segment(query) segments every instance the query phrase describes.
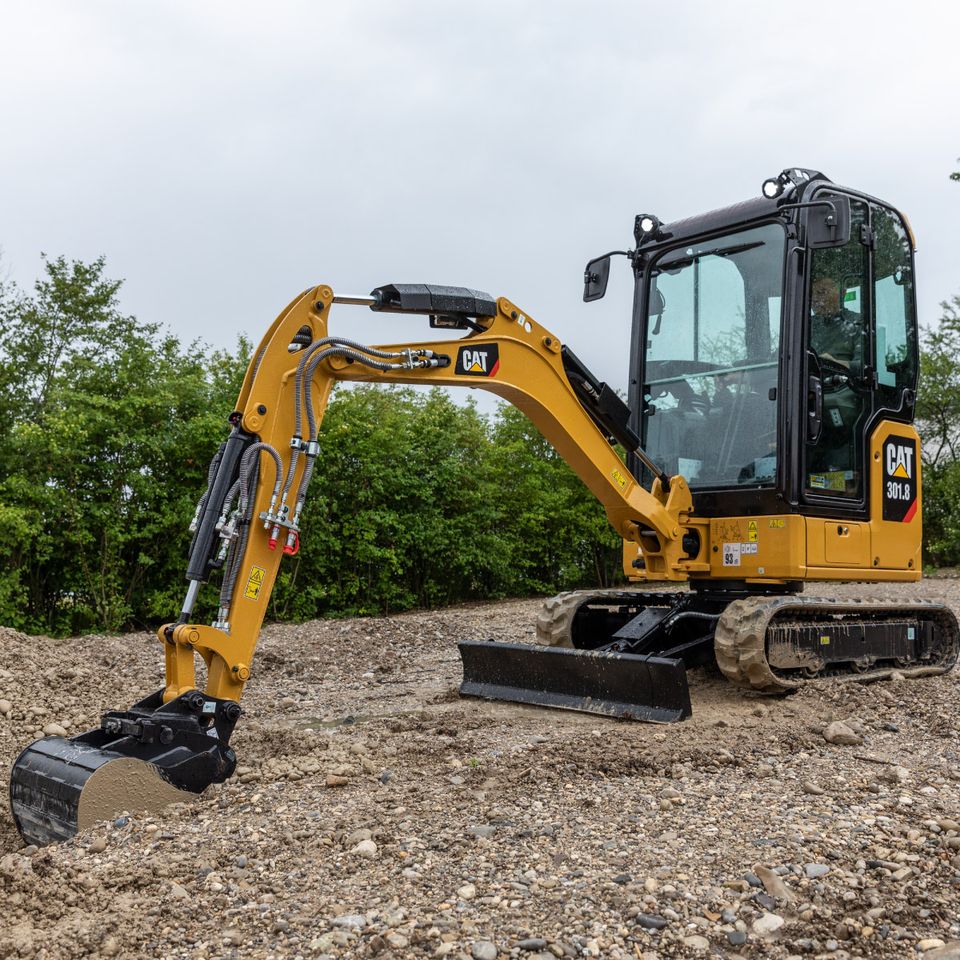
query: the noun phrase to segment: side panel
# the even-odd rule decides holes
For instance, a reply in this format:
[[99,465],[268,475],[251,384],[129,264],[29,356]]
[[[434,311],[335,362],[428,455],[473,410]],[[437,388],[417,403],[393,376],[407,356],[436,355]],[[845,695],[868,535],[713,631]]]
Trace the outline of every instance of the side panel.
[[912,425],[883,420],[876,427],[870,437],[869,470],[869,524],[806,517],[808,579],[917,580],[921,579],[922,515],[919,451],[921,441]]
[[802,579],[805,575],[805,530],[802,517],[793,515],[757,516],[710,519],[710,578],[723,579]]

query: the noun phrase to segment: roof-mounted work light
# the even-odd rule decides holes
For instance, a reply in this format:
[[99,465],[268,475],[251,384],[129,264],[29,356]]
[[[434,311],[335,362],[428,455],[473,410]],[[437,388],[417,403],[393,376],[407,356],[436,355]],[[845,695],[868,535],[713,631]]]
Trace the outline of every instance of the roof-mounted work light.
[[660,220],[655,215],[647,214],[642,214],[636,216],[634,232],[635,238],[638,244],[644,241],[655,238],[659,232],[662,225]]

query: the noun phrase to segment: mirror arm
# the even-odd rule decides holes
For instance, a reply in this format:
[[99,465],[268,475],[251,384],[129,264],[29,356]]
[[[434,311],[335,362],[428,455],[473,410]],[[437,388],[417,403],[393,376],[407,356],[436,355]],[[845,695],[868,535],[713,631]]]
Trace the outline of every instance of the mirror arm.
[[596,262],[617,255],[622,255],[629,258],[633,256],[634,251],[629,251],[615,250],[591,259],[584,274],[584,284],[597,280],[599,275],[591,273],[589,267]]
[[785,204],[778,207],[778,211],[808,208],[822,206],[827,206],[831,209],[834,220],[832,225],[836,225],[838,216],[837,209],[834,201],[827,199],[788,204]]

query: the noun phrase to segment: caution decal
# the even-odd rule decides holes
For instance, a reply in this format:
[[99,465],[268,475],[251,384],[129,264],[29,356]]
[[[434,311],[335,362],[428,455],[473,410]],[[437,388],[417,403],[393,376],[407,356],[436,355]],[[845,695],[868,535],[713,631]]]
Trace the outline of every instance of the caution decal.
[[244,597],[253,600],[257,600],[263,585],[265,574],[265,569],[258,566],[252,566],[244,592]]
[[884,472],[883,477],[882,520],[907,523],[913,519],[917,510],[917,455],[916,442],[911,438],[890,436],[884,444],[882,454]]
[[491,377],[495,375],[499,368],[499,350],[496,344],[477,346],[462,346],[459,350],[455,372],[461,375]]

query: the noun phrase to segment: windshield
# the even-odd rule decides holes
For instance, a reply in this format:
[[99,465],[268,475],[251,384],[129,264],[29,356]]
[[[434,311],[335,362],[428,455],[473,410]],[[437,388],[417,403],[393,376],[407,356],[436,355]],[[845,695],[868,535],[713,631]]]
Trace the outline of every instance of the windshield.
[[667,473],[684,475],[692,487],[769,484],[775,480],[777,451],[776,398],[784,249],[784,230],[771,224],[662,254],[650,267],[645,367],[644,448]]

